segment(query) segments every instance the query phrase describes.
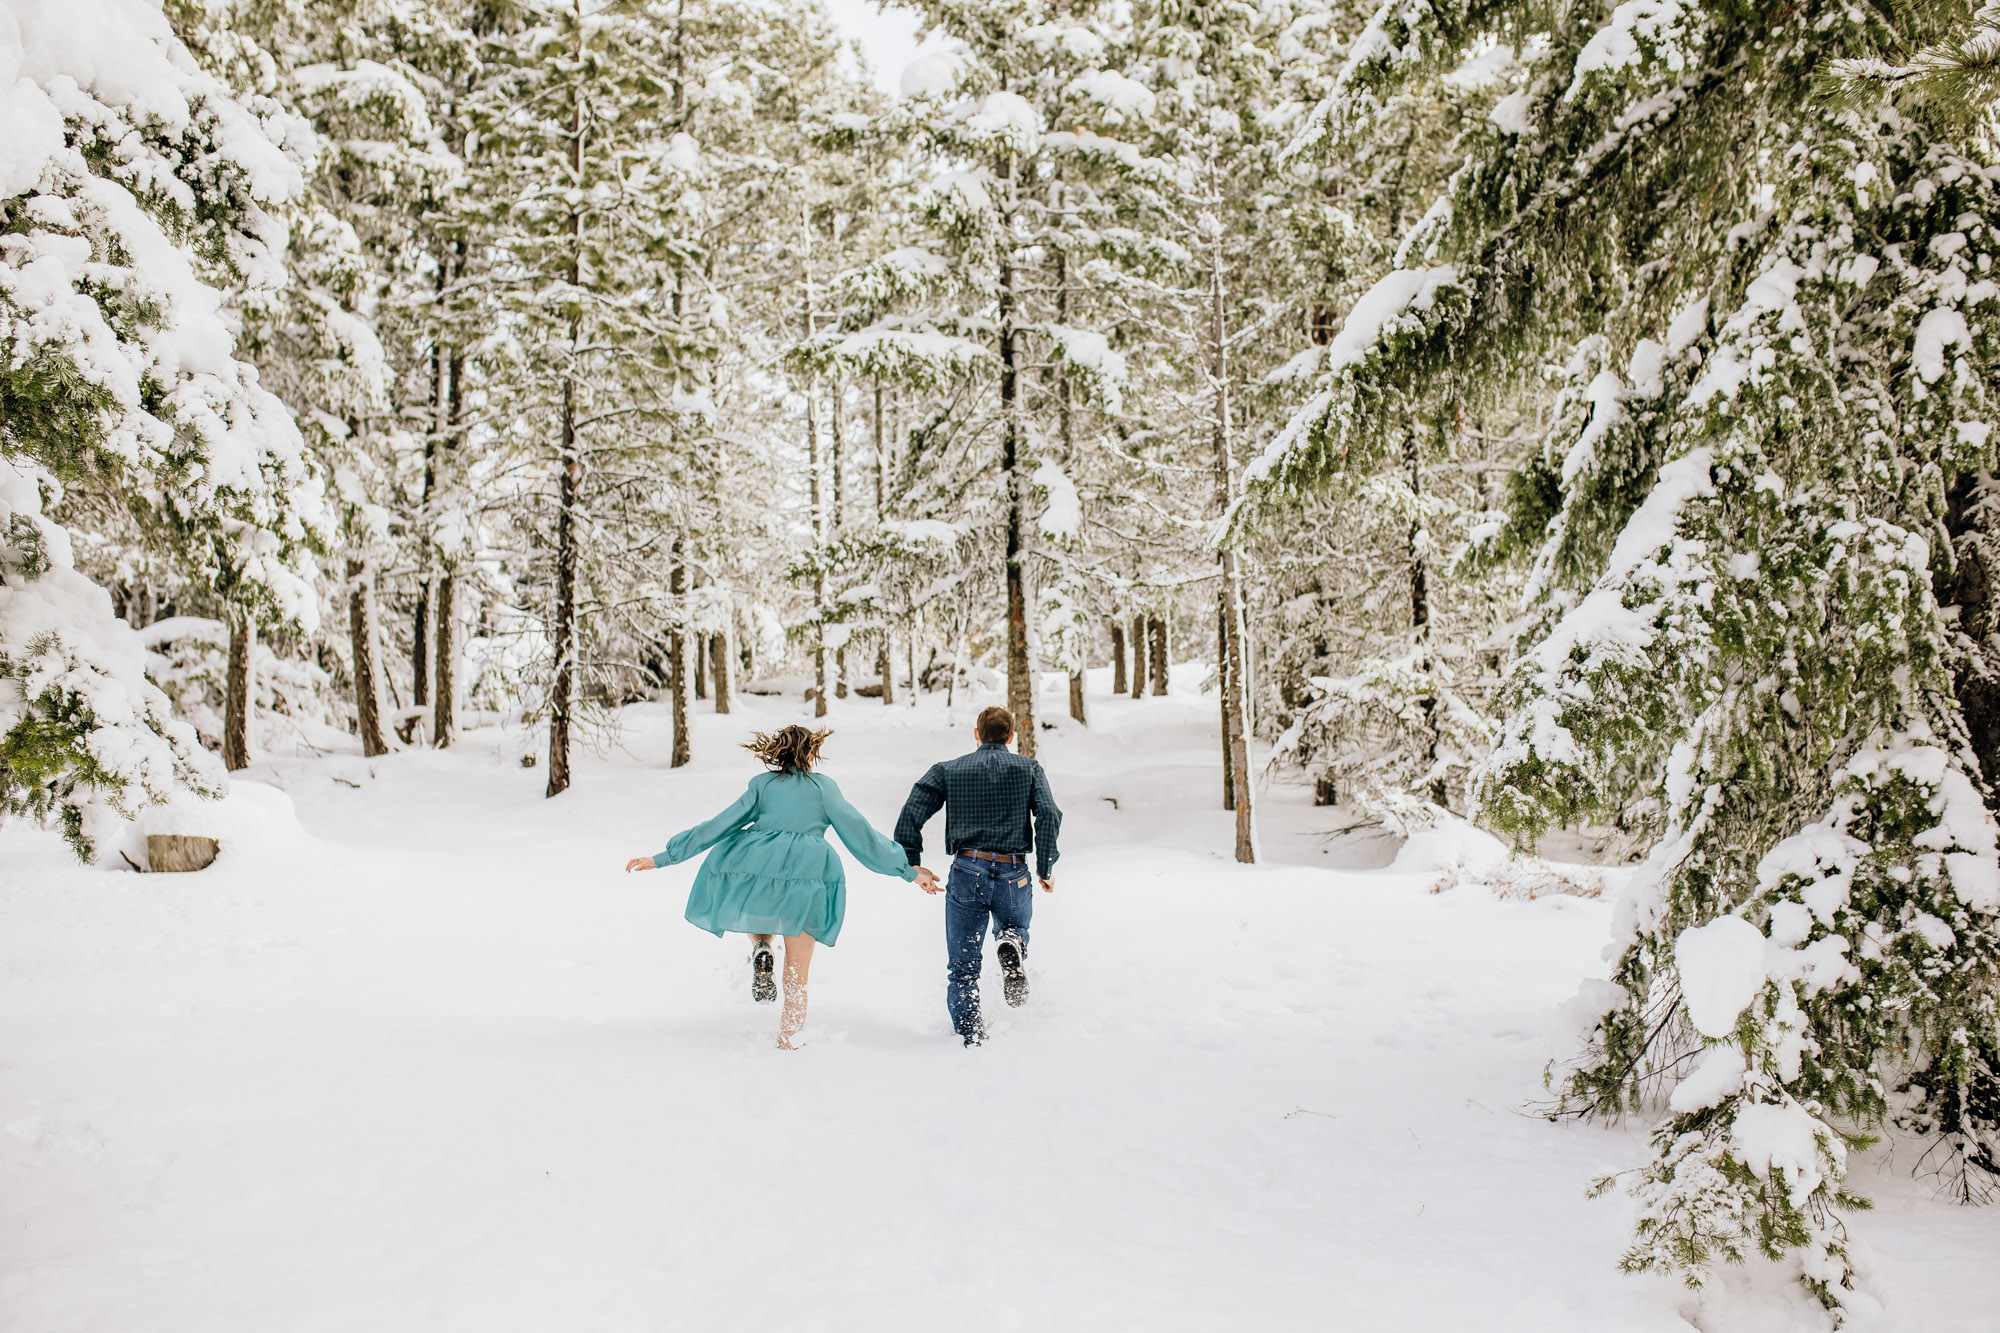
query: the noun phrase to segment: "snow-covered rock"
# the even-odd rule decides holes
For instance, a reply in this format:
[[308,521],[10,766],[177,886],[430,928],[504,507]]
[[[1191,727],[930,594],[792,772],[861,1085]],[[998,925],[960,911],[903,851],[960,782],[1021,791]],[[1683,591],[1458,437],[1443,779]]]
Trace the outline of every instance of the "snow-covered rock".
[[225,795],[212,800],[184,791],[168,802],[150,807],[129,825],[121,850],[136,864],[148,867],[147,840],[152,835],[177,835],[215,838],[220,846],[217,865],[226,865],[248,856],[261,858],[284,854],[310,842],[310,836],[301,825],[291,797],[281,789],[262,782],[233,778]]

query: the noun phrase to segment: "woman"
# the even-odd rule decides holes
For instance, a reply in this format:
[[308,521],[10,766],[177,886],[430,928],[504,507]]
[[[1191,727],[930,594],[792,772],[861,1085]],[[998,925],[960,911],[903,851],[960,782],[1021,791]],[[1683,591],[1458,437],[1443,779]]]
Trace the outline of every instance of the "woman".
[[628,873],[674,864],[714,847],[698,872],[685,914],[688,921],[719,936],[732,930],[752,935],[753,994],[760,1003],[774,1000],[772,935],[785,935],[784,999],[778,1046],[794,1050],[806,1018],[808,973],[815,942],[835,945],[844,914],[844,873],[838,857],[823,836],[831,825],[849,851],[868,869],[912,882],[918,876],[901,847],[872,828],[845,799],[832,779],[811,772],[828,733],[790,724],[774,734],[757,733],[746,747],[771,770],[752,779],[746,792],[723,813],[675,836],[661,853],[628,861]]

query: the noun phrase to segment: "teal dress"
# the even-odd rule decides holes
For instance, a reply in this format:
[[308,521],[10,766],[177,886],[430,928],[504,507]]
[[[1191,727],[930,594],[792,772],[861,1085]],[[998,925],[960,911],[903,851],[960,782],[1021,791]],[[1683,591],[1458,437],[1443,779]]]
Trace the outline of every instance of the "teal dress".
[[917,876],[903,848],[877,831],[848,803],[834,782],[822,774],[765,773],[753,778],[744,794],[720,815],[676,835],[652,861],[657,868],[678,863],[714,847],[697,874],[684,915],[689,922],[719,936],[726,932],[786,935],[808,934],[818,942],[833,946],[841,928],[845,903],[844,873],[839,857],[823,836],[830,825],[850,852],[869,870],[911,881]]

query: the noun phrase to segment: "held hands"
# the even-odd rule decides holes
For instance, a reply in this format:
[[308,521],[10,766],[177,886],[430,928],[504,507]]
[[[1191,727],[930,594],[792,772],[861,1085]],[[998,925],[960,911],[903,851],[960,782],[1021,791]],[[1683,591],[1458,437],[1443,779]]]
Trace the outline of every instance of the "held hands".
[[916,882],[921,889],[928,894],[935,894],[941,892],[944,886],[935,873],[921,866],[917,868]]
[[653,858],[650,856],[634,857],[626,864],[625,869],[627,873],[639,871],[650,870],[656,868]]

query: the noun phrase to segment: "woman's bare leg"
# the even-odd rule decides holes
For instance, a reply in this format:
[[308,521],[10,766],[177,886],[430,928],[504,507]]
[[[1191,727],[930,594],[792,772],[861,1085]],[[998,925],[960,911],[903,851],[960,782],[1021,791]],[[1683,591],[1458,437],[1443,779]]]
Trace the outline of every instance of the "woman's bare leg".
[[795,1039],[802,1030],[806,1021],[808,976],[815,942],[810,935],[802,934],[786,937],[783,979],[784,998],[778,1044],[783,1049],[796,1049]]

